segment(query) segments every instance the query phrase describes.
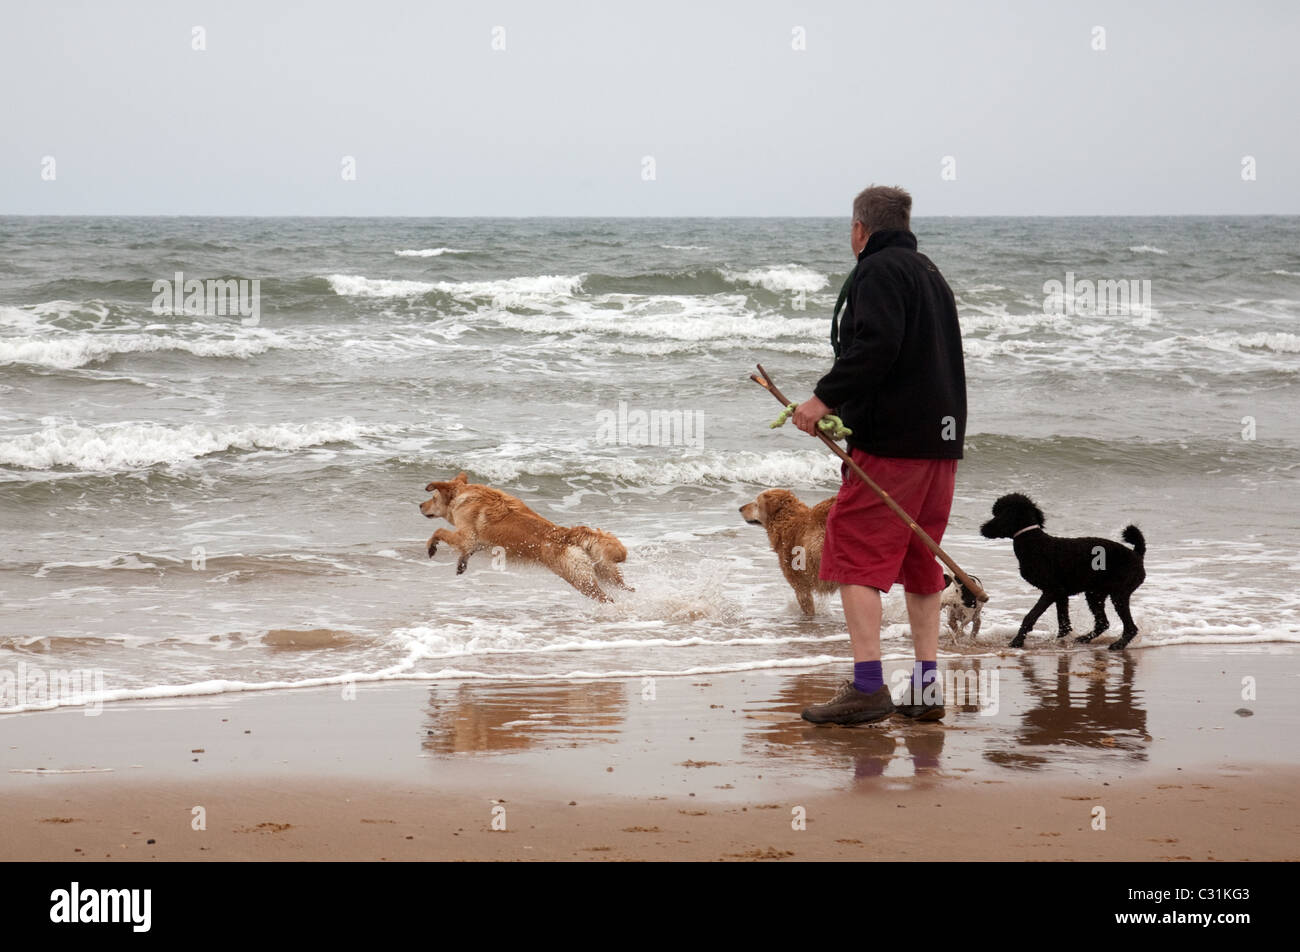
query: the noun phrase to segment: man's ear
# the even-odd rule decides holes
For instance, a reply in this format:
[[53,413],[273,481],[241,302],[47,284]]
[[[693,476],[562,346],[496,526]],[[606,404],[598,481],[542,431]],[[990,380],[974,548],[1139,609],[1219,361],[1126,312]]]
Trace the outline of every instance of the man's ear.
[[453,482],[463,483],[467,483],[467,473],[462,470],[455,478]]

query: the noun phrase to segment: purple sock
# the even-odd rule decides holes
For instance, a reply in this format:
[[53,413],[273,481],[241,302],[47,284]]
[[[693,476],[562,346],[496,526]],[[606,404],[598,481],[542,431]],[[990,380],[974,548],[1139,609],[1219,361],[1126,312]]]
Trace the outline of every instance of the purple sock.
[[937,678],[937,661],[915,661],[912,682],[913,695],[915,699],[911,703],[923,703],[925,686],[934,682]]
[[854,686],[858,691],[868,694],[873,693],[883,686],[883,677],[882,664],[880,660],[872,661],[854,662]]

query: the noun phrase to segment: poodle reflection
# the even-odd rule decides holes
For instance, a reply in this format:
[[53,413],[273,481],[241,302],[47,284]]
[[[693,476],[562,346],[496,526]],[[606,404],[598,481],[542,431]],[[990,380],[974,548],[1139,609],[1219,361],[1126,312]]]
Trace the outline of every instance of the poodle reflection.
[[1145,762],[1151,737],[1147,730],[1141,692],[1134,686],[1137,660],[1135,654],[1075,653],[1024,658],[1023,665],[1026,694],[1036,704],[1022,715],[1015,734],[1019,750],[997,750],[985,752],[986,759],[1005,766],[1034,768],[1061,761],[1047,750],[1037,753],[1022,748],[1061,748],[1077,751],[1085,749],[1138,762]]

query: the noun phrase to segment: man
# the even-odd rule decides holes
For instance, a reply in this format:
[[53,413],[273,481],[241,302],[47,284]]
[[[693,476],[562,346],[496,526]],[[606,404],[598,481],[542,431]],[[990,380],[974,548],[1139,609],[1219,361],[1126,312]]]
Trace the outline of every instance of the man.
[[[792,417],[798,428],[813,435],[820,418],[834,411],[853,432],[848,441],[852,459],[937,542],[941,540],[952,505],[957,461],[962,457],[966,417],[965,375],[959,324],[953,293],[935,265],[919,252],[910,225],[911,196],[902,189],[873,186],[858,194],[853,205],[851,245],[859,261],[846,285],[844,318],[831,323],[836,362]],[[819,577],[839,583],[854,656],[854,675],[830,701],[802,712],[813,723],[862,724],[897,714],[919,720],[939,720],[944,714],[936,664],[943,571],[929,549],[846,465],[842,467],[842,484],[828,519]],[[912,681],[896,705],[883,681],[880,644],[881,596],[897,581],[903,585],[916,658]]]

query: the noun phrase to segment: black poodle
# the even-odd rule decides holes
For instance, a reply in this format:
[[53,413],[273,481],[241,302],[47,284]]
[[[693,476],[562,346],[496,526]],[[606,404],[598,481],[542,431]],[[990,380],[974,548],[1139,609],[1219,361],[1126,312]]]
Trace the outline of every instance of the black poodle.
[[985,538],[1012,538],[1021,576],[1043,593],[1026,616],[1010,647],[1020,647],[1038,619],[1052,603],[1056,603],[1060,638],[1071,633],[1068,606],[1069,596],[1083,592],[1095,621],[1093,631],[1074,640],[1088,643],[1110,627],[1103,604],[1109,595],[1124,626],[1121,636],[1109,646],[1111,650],[1122,650],[1138,632],[1129,610],[1129,598],[1145,579],[1144,563],[1145,538],[1134,524],[1123,529],[1122,538],[1133,546],[1131,550],[1117,542],[1094,537],[1058,538],[1045,533],[1043,512],[1026,496],[1015,492],[1001,497],[992,505],[993,518],[980,528]]

